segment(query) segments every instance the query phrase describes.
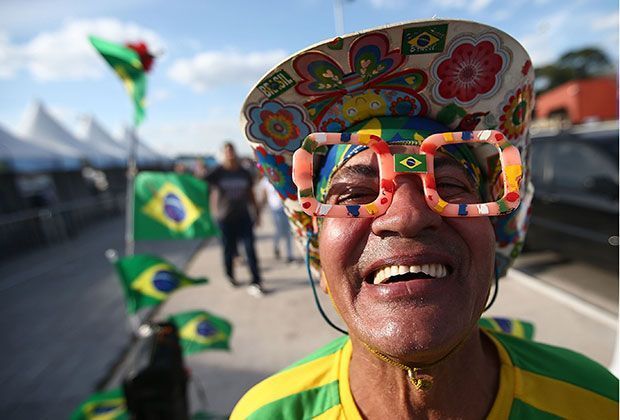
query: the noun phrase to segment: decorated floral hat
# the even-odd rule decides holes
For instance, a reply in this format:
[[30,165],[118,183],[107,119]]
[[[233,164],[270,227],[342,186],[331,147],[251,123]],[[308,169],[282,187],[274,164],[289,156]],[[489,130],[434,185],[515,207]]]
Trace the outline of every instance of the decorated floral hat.
[[[520,151],[524,164],[522,204],[516,212],[493,219],[497,243],[496,268],[498,276],[503,275],[518,253],[524,240],[532,192],[528,169],[529,126],[534,103],[533,87],[534,73],[528,54],[514,38],[493,27],[469,21],[432,19],[377,28],[328,40],[296,53],[269,71],[249,93],[241,112],[241,124],[263,171],[280,195],[297,237],[305,243],[312,228],[312,219],[303,212],[297,200],[297,191],[292,179],[292,155],[300,146],[306,136],[313,132],[370,131],[389,141],[397,137],[420,138],[419,121],[433,120],[451,131],[494,129],[501,131]],[[311,245],[311,257],[316,267],[319,263],[316,242]]]

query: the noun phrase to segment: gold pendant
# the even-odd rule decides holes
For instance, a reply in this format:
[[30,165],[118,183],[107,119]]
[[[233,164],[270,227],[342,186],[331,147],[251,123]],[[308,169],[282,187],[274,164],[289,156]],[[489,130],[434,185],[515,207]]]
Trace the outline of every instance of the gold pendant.
[[413,369],[408,369],[408,378],[411,383],[416,389],[421,390],[429,390],[433,384],[431,380],[423,379],[417,376],[418,367]]

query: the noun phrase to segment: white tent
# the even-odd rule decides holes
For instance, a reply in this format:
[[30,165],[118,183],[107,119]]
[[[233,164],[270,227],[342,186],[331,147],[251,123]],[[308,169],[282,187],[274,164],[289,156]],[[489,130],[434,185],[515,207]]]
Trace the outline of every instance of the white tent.
[[42,172],[66,169],[78,169],[80,166],[80,160],[76,158],[65,157],[57,153],[50,149],[25,140],[20,139],[2,127],[0,127],[0,161],[14,172],[23,173]]
[[78,140],[66,129],[57,121],[52,117],[42,104],[37,102],[28,110],[23,131],[26,137],[35,143],[41,146],[46,147],[61,155],[73,158],[80,158],[88,161],[96,167],[103,168],[114,166],[117,162],[115,158],[102,151],[95,145],[87,144]]
[[122,145],[115,141],[112,137],[96,120],[93,116],[86,116],[83,121],[83,125],[81,134],[78,134],[78,139],[88,145],[91,146],[97,147],[104,152],[115,158],[118,166],[125,166],[127,159],[127,150]]
[[129,128],[125,128],[122,139],[120,140],[124,147],[129,147],[131,143],[133,136],[136,136],[137,142],[136,158],[138,166],[143,165],[155,165],[164,163],[169,160],[148,147],[144,143],[139,137],[137,137],[134,131]]

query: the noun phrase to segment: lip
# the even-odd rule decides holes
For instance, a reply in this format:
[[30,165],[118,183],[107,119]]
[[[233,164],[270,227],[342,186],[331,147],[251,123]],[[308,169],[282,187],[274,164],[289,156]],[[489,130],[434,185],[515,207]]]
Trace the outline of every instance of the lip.
[[[363,272],[363,280],[361,285],[360,294],[370,299],[389,300],[411,297],[412,298],[419,298],[432,295],[440,292],[450,285],[455,268],[455,264],[450,256],[434,251],[421,252],[417,255],[407,255],[393,256],[388,258],[375,260]],[[402,265],[406,266],[417,265],[431,264],[434,263],[439,263],[448,267],[448,274],[442,278],[432,278],[416,279],[375,285],[367,280],[373,276],[375,271],[383,267],[393,265]]]
[[394,300],[404,298],[423,298],[440,293],[450,285],[450,274],[444,278],[440,279],[417,279],[377,285],[370,284],[366,282],[362,284],[360,292],[360,297],[365,297],[374,300]]

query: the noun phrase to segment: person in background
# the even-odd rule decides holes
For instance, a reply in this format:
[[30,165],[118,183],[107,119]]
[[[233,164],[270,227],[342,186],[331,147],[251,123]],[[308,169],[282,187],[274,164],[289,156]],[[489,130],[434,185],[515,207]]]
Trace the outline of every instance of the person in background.
[[257,191],[261,208],[268,206],[270,210],[275,228],[275,232],[273,238],[273,251],[276,259],[281,259],[280,246],[281,239],[284,241],[286,256],[286,261],[289,263],[294,261],[292,246],[292,238],[288,218],[285,212],[281,197],[265,175],[260,180],[257,186]]
[[173,171],[178,174],[182,174],[187,173],[187,167],[184,163],[179,161],[174,164]]
[[194,176],[195,177],[199,179],[204,179],[207,173],[207,170],[205,162],[203,158],[199,157],[195,159],[194,167],[192,172]]
[[518,255],[525,236],[533,188],[529,180],[529,128],[533,105],[534,71],[528,53],[512,36],[488,25],[461,20],[428,19],[381,27],[324,41],[295,54],[272,68],[248,95],[242,111],[241,124],[262,168],[283,198],[296,235],[307,247],[308,273],[319,273],[321,289],[329,296],[347,331],[334,326],[344,335],[250,389],[234,408],[230,419],[529,419],[618,419],[618,379],[595,361],[567,349],[536,342],[506,322],[486,327],[480,315],[492,305],[501,278]]
[[259,225],[260,219],[260,210],[255,199],[253,191],[253,182],[251,174],[241,166],[233,144],[229,142],[225,142],[222,149],[222,163],[204,177],[210,187],[209,192],[214,195],[209,199],[213,206],[213,212],[221,230],[224,263],[227,277],[231,284],[235,286],[239,285],[235,277],[233,260],[237,253],[237,242],[243,242],[245,253],[252,277],[252,283],[248,287],[248,293],[256,298],[264,294],[254,243],[253,224]]

